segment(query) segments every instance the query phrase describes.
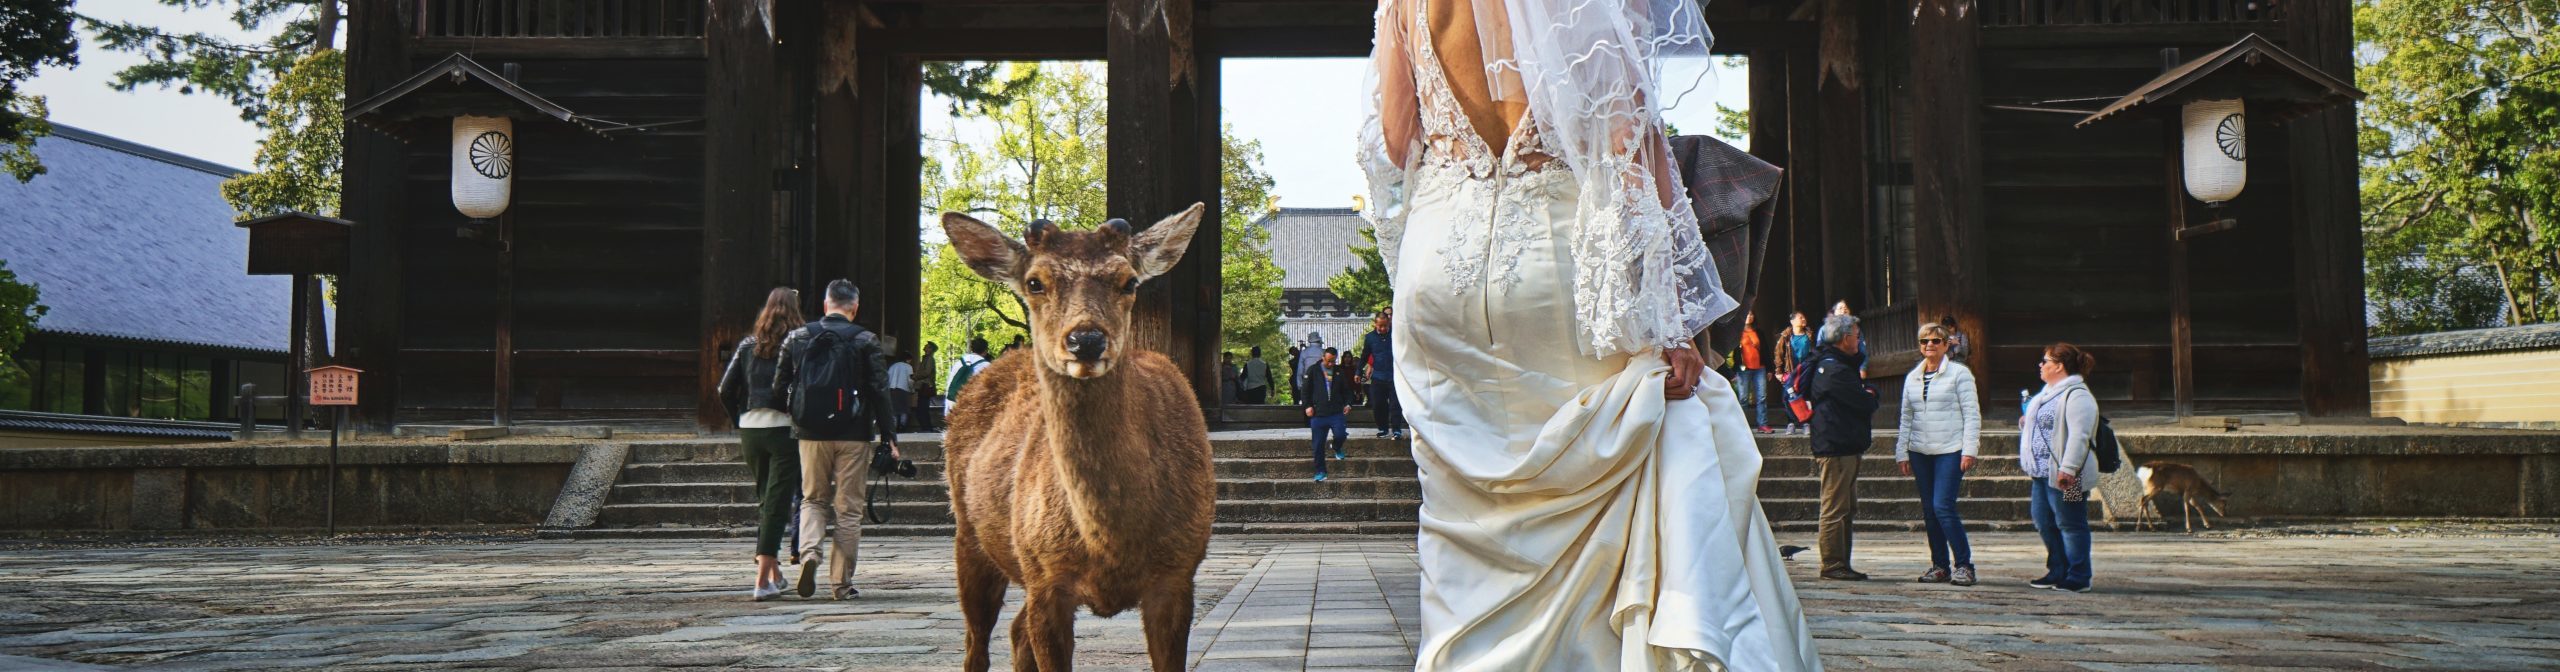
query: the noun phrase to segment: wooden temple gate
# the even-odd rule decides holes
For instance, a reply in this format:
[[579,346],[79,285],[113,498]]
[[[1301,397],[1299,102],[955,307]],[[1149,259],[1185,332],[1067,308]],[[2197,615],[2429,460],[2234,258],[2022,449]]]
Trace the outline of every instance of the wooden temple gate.
[[[1142,225],[1197,201],[1219,208],[1220,58],[1367,55],[1375,2],[1363,0],[355,0],[350,10],[348,99],[360,100],[451,54],[521,66],[520,85],[613,130],[598,135],[520,128],[517,202],[498,240],[457,238],[464,219],[444,202],[446,149],[352,129],[347,142],[345,215],[358,223],[352,272],[341,281],[341,354],[364,374],[366,426],[453,421],[685,421],[709,430],[727,423],[712,391],[724,351],[746,330],[765,288],[850,277],[864,289],[863,322],[911,343],[919,327],[919,98],[923,62],[947,60],[1106,60],[1108,88],[1108,211]],[[2210,47],[2256,31],[2318,53],[2322,67],[2346,71],[2345,3],[2285,3],[2289,16],[2232,11],[2249,0],[1891,0],[1716,0],[1707,9],[1719,52],[1749,56],[1753,151],[1789,169],[1764,291],[1751,306],[1771,332],[1791,308],[1814,312],[1846,298],[1869,316],[1881,377],[1909,367],[1908,332],[1918,316],[1956,315],[1988,356],[1985,394],[1993,400],[2033,371],[2016,363],[2056,322],[2079,320],[2143,335],[2097,339],[2103,361],[2145,363],[2098,382],[2103,395],[2152,404],[2168,345],[2165,306],[2100,307],[2035,289],[2030,276],[2166,291],[2155,242],[2119,238],[2166,215],[2156,126],[2140,127],[2141,148],[2044,120],[2017,121],[1985,104],[2090,89],[2128,90],[2155,70],[2159,46]],[[2239,348],[2202,340],[2203,361],[2273,361],[2246,386],[2288,388],[2237,400],[2329,413],[2362,413],[2361,278],[2356,266],[2351,116],[2335,112],[2285,128],[2289,175],[2254,193],[2251,241],[2298,249],[2296,258],[2231,274],[2228,281],[2285,286],[2260,313],[2212,313]],[[1204,226],[1181,266],[1141,292],[1139,340],[1184,364],[1205,404],[1216,403],[1218,229]],[[2067,253],[2046,260],[2004,236],[2039,235],[2037,222],[2135,204],[2088,226],[2045,222],[2056,239],[2130,248],[2127,260]],[[2036,151],[2012,150],[2012,142],[2058,143]]]

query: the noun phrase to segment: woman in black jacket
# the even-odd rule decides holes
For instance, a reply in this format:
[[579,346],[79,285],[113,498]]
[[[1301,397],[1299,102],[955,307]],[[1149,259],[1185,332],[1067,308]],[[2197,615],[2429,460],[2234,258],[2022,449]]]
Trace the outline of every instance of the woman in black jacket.
[[755,561],[758,572],[752,598],[761,602],[778,596],[790,587],[776,559],[786,523],[792,515],[792,497],[801,490],[801,468],[789,413],[771,392],[784,335],[805,322],[798,307],[798,292],[787,288],[771,289],[750,335],[740,342],[720,382],[719,393],[741,435],[746,463],[753,475],[759,515]]

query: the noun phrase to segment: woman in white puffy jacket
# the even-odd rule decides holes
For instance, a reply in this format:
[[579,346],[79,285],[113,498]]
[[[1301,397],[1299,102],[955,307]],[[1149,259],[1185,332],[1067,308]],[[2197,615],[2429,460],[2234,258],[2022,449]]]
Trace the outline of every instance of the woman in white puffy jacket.
[[1917,340],[1924,360],[1907,374],[1902,391],[1895,457],[1903,474],[1914,478],[1922,505],[1932,565],[1917,581],[1968,586],[1976,584],[1976,573],[1957,503],[1964,475],[1977,461],[1981,417],[1974,379],[1968,367],[1947,357],[1952,335],[1947,326],[1932,323],[1920,327]]

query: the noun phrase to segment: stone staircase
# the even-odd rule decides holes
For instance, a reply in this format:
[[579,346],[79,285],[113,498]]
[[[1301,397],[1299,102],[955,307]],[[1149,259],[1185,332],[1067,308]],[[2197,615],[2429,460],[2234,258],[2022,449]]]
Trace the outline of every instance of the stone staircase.
[[[1346,460],[1331,461],[1329,481],[1312,482],[1305,438],[1292,430],[1219,431],[1214,443],[1218,497],[1216,534],[1413,534],[1420,500],[1416,468],[1405,443],[1367,438],[1368,432],[1355,429]],[[545,536],[571,538],[697,538],[753,535],[754,508],[752,479],[733,440],[635,443],[593,528],[544,531]],[[916,478],[890,477],[880,488],[879,505],[889,518],[886,524],[864,523],[866,536],[943,536],[952,533],[938,435],[906,436],[900,447],[921,470]],[[1782,531],[1811,531],[1819,510],[1819,478],[1803,437],[1765,436],[1758,439],[1765,460],[1758,494],[1774,526]],[[2029,526],[2028,485],[2013,454],[1987,455],[1966,479],[1962,505],[1970,529],[2017,529]],[[1921,507],[1911,482],[1893,467],[1888,443],[1868,455],[1859,482],[1859,530],[1918,530]]]

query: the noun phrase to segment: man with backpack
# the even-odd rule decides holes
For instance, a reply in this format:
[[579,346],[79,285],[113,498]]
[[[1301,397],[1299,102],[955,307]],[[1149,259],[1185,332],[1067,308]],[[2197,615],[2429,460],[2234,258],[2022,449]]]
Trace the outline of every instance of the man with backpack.
[[803,496],[795,555],[800,568],[799,596],[808,597],[814,592],[816,566],[822,554],[819,538],[834,523],[833,544],[835,551],[830,567],[834,598],[843,601],[859,594],[849,583],[858,557],[861,520],[874,437],[898,459],[895,421],[887,393],[888,360],[875,335],[852,321],[859,308],[859,289],[847,279],[829,282],[823,299],[824,317],[790,333],[782,343],[772,398],[784,401],[793,418],[802,466]]
[[961,389],[972,377],[992,361],[988,353],[988,342],[982,337],[972,337],[969,342],[969,352],[962,355],[956,363],[945,389],[946,401],[946,416],[956,403]]

